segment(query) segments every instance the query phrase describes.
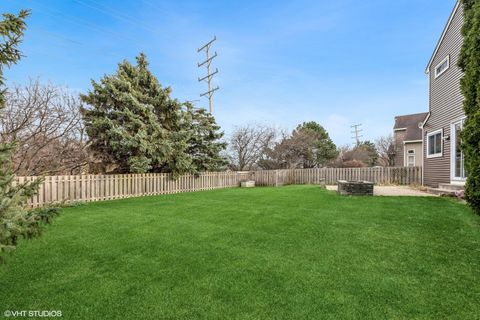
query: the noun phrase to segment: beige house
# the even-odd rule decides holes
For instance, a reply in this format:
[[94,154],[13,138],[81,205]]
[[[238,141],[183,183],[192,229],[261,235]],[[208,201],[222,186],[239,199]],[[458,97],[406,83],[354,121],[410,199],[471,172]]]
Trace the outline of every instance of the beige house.
[[418,114],[404,115],[395,117],[394,133],[395,155],[395,166],[400,167],[406,167],[423,166],[423,149],[422,130],[420,127],[424,122],[429,113],[420,113]]

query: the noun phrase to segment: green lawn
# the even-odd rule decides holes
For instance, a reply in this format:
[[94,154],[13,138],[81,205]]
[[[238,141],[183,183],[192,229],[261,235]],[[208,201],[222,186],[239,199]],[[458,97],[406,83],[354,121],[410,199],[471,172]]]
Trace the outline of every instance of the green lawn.
[[233,189],[130,199],[96,203],[63,209],[62,213],[40,238],[23,242],[0,268],[0,314],[5,310],[61,310],[64,319],[411,319],[478,319],[480,314],[480,219],[465,206],[444,198],[345,198],[313,186],[291,186],[278,188]]

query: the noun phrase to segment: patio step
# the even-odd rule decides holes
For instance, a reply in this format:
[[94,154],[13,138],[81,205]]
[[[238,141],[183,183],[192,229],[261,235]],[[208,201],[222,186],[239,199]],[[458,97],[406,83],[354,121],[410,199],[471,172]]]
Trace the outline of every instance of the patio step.
[[435,194],[441,196],[456,197],[456,193],[458,190],[445,189],[439,188],[433,188],[429,187],[431,188],[427,188],[427,192],[433,194]]
[[463,191],[464,189],[464,185],[450,184],[439,184],[439,189],[449,190],[458,191]]

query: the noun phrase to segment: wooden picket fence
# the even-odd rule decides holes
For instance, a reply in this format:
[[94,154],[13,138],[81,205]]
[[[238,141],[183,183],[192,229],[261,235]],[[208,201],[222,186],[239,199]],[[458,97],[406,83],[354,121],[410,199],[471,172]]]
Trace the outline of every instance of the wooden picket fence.
[[[38,193],[28,201],[28,206],[37,207],[48,203],[82,201],[96,201],[117,199],[141,196],[189,192],[214,189],[238,187],[241,181],[255,180],[257,186],[280,186],[290,184],[317,184],[324,180],[326,184],[335,184],[339,180],[364,180],[371,181],[377,184],[398,184],[402,185],[415,184],[421,184],[422,176],[421,168],[417,167],[410,168],[332,168],[310,169],[295,169],[241,172],[211,172],[202,174],[198,176],[186,175],[173,179],[172,174],[135,174],[46,176],[41,184]],[[16,177],[16,183],[32,182],[39,177],[20,177]]]
[[390,167],[386,168],[382,167],[376,168],[325,168],[303,169],[290,169],[280,170],[258,171],[252,172],[252,180],[255,180],[257,185],[264,186],[278,186],[290,184],[319,184],[322,180],[328,185],[335,185],[338,180],[357,181],[362,180],[384,185],[390,184],[399,185],[405,185],[422,184],[422,167],[400,167],[396,168]]

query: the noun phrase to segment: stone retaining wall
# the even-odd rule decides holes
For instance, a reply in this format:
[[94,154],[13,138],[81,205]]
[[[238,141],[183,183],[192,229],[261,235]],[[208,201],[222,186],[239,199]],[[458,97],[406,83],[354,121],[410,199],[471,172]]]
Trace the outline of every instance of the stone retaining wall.
[[374,186],[373,182],[363,181],[350,181],[340,180],[337,182],[338,186],[338,194],[346,196],[350,195],[357,196],[373,196]]

